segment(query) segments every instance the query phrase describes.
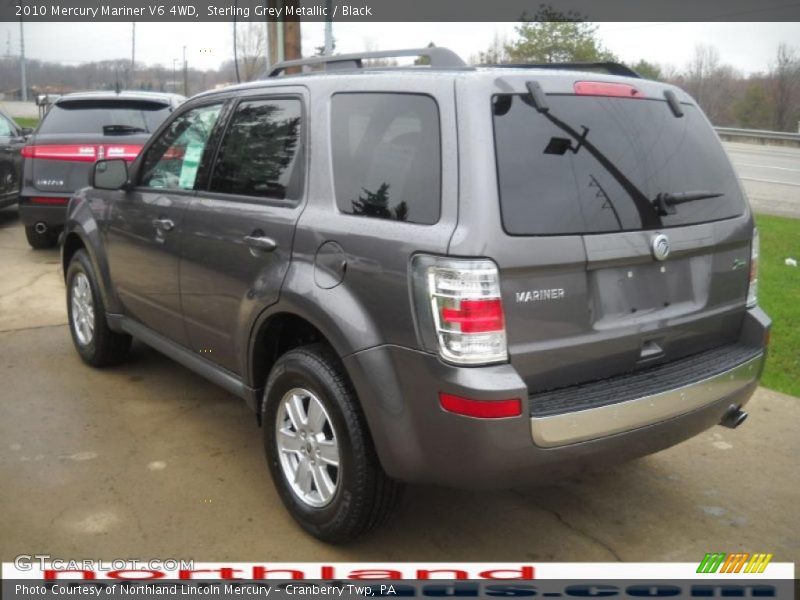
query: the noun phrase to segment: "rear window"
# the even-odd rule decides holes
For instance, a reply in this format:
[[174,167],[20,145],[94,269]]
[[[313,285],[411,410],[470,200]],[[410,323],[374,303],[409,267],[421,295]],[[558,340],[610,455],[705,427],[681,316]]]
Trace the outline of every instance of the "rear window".
[[355,93],[334,95],[332,103],[332,145],[335,191],[337,206],[343,212],[355,215],[433,225],[439,220],[441,165],[440,134],[438,107],[432,97],[422,95],[391,93]]
[[[744,202],[737,178],[713,130],[699,110],[694,106],[682,105],[684,116],[676,118],[666,102],[658,100],[560,95],[547,95],[549,113],[538,113],[525,95],[497,95],[492,98],[498,180],[503,224],[507,233],[521,235],[578,234],[665,228],[714,221],[738,216],[744,212]],[[710,192],[721,196],[672,205],[675,214],[659,215],[651,203],[660,193]]]
[[61,102],[53,105],[39,128],[39,134],[80,134],[121,135],[143,133],[152,133],[167,117],[171,111],[170,106],[159,102],[111,100],[86,100]]

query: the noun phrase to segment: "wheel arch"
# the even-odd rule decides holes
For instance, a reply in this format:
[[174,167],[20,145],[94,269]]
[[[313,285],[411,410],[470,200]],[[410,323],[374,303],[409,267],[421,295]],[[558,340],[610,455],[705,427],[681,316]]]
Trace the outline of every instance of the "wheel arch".
[[114,293],[104,247],[97,224],[93,217],[85,206],[79,205],[76,211],[70,211],[70,215],[65,227],[65,233],[61,248],[61,259],[63,274],[65,280],[71,259],[77,251],[83,249],[88,255],[96,276],[107,314],[122,314],[121,307]]

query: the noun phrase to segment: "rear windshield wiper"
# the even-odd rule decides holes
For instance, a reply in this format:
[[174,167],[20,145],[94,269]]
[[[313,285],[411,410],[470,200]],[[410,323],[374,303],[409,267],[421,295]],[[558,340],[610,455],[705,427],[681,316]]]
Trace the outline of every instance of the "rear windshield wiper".
[[126,125],[104,125],[103,130],[104,135],[121,135],[141,133],[147,133],[146,129],[139,127],[132,126]]
[[681,204],[689,202],[720,197],[724,195],[723,193],[704,191],[690,191],[688,192],[671,193],[665,192],[659,193],[653,201],[653,207],[659,216],[665,216],[675,214],[676,212],[675,206]]

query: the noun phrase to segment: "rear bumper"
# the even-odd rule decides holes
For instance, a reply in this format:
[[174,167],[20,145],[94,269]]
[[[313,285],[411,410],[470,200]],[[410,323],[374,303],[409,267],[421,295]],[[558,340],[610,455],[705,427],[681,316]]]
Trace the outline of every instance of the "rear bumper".
[[[595,439],[632,430],[677,417],[701,408],[719,399],[734,395],[757,379],[762,370],[765,357],[763,351],[753,348],[742,363],[741,352],[737,360],[700,378],[685,379],[691,383],[682,383],[676,378],[671,385],[652,388],[649,392],[630,399],[584,409],[542,416],[534,414],[531,419],[532,438],[537,446],[551,448]],[[619,395],[612,395],[612,399],[623,400]],[[581,386],[583,390],[593,386]]]
[[[22,221],[25,226],[32,226],[40,222],[44,222],[50,227],[56,227],[63,226],[66,220],[67,204],[61,205],[38,205],[30,204],[28,196],[20,196],[19,201],[19,213]],[[47,196],[51,196],[59,198],[69,197],[69,195],[61,194],[57,195],[37,194],[38,197]]]
[[[446,412],[439,406],[438,391],[480,400],[519,398],[530,404],[526,386],[510,364],[473,368],[458,368],[444,364],[432,355],[404,348],[383,345],[345,358],[345,363],[361,400],[381,463],[389,475],[407,482],[440,484],[460,488],[500,488],[545,483],[595,465],[607,466],[661,450],[692,437],[719,423],[732,406],[745,406],[757,386],[763,362],[763,352],[712,377],[658,395],[605,406],[567,414],[532,419],[528,410],[518,417],[497,419],[477,419]],[[760,308],[747,312],[740,342],[761,348],[770,322]]]

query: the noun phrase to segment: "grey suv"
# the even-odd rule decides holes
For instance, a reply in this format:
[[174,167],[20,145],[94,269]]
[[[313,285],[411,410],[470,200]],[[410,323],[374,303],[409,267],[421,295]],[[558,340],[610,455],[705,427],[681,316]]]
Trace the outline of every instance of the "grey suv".
[[104,366],[122,360],[134,336],[244,399],[260,422],[271,476],[289,512],[309,533],[333,543],[352,539],[384,520],[406,482],[480,489],[538,483],[592,464],[608,464],[658,451],[717,425],[738,426],[763,368],[770,321],[756,303],[757,236],[742,187],[713,129],[694,101],[678,88],[640,78],[616,64],[470,68],[444,48],[390,53],[428,56],[427,67],[368,69],[363,61],[389,53],[309,59],[278,65],[266,80],[198,95],[184,104],[155,133],[135,161],[98,161],[91,186],[70,200],[63,250],[69,317],[75,348],[89,365]]

